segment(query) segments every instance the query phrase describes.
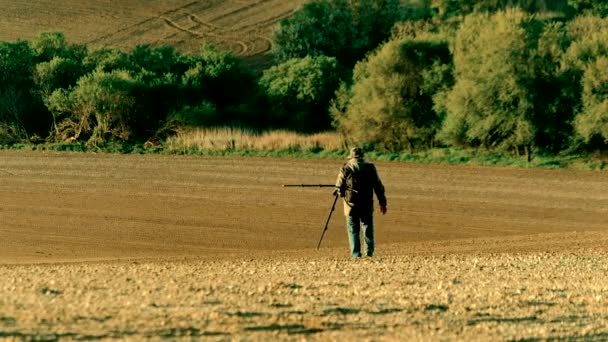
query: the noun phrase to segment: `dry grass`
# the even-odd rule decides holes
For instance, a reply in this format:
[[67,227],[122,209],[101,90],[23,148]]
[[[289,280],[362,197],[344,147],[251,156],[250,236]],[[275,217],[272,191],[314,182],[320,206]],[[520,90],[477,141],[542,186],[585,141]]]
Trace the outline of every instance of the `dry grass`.
[[314,151],[318,150],[333,151],[343,150],[345,146],[344,139],[338,133],[328,132],[308,135],[282,130],[271,131],[259,133],[249,130],[237,128],[205,128],[182,131],[167,140],[166,145],[167,150],[174,152],[208,151],[248,150],[265,151],[288,150],[305,151]]

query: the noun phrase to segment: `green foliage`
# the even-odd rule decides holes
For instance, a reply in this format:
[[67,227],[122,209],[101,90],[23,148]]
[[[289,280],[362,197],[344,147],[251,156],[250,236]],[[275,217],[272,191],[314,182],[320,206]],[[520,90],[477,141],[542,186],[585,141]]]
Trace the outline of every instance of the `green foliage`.
[[0,43],[0,122],[5,123],[4,135],[8,134],[10,126],[11,137],[15,134],[15,130],[23,133],[25,128],[22,121],[24,115],[28,108],[25,105],[29,96],[23,91],[32,86],[31,76],[22,71],[32,68],[33,64],[33,51],[27,42],[22,41],[14,43]]
[[176,129],[212,126],[218,126],[223,124],[223,122],[217,114],[216,106],[209,102],[203,102],[196,106],[186,106],[177,111],[172,112],[168,117],[167,122],[172,123]]
[[302,58],[308,55],[313,56],[328,56],[337,58],[340,63],[350,67],[363,58],[367,52],[372,50],[389,37],[393,24],[400,20],[403,12],[399,0],[311,0],[303,5],[292,17],[281,21],[273,36],[273,53],[279,62],[284,62],[293,58]]
[[201,69],[200,73],[210,78],[219,78],[232,72],[239,71],[240,66],[239,60],[225,51],[222,51],[212,45],[203,45],[200,50],[199,54],[194,56],[191,62],[193,61],[197,64],[197,68]]
[[569,9],[573,15],[578,14],[589,14],[604,17],[608,16],[608,3],[604,0],[567,0]]
[[182,74],[187,68],[187,60],[171,46],[163,46],[156,48],[149,45],[138,45],[131,53],[129,57],[131,66],[120,59],[121,55],[110,54],[118,57],[117,62],[125,63],[128,71],[129,66],[134,67],[134,73],[139,73],[139,77],[143,82],[149,83],[158,78],[161,78],[168,74]]
[[478,1],[464,0],[466,1],[450,0],[427,0],[425,5],[433,10],[440,19],[446,19],[452,17],[461,16],[465,16],[473,12],[475,8],[475,3]]
[[55,140],[102,146],[161,142],[184,127],[228,125],[261,128],[291,128],[307,132],[329,129],[333,118],[335,126],[350,139],[387,151],[416,151],[436,145],[438,141],[449,146],[485,147],[491,154],[499,150],[518,151],[532,148],[539,153],[606,148],[605,60],[608,56],[607,2],[587,0],[406,0],[310,0],[289,18],[282,21],[274,33],[274,53],[281,63],[264,71],[258,80],[234,56],[206,44],[195,55],[186,55],[169,46],[140,45],[128,52],[112,48],[87,49],[86,45],[70,44],[62,33],[42,33],[32,42],[0,43],[0,144],[43,140],[50,133]]
[[534,61],[535,76],[532,91],[534,91],[534,115],[532,119],[533,124],[536,129],[535,145],[548,152],[557,153],[567,147],[573,134],[571,123],[574,117],[574,113],[580,104],[580,83],[575,81],[577,72],[564,68],[560,68],[566,51],[571,42],[566,33],[564,25],[560,23],[546,23],[538,40],[537,51]]
[[11,145],[18,142],[22,141],[24,136],[24,132],[20,128],[13,125],[2,122],[0,122],[0,145]]
[[586,143],[590,143],[594,148],[604,148],[608,147],[608,56],[597,58],[594,63],[589,65],[585,70],[583,78],[583,106],[582,111],[576,118],[574,124],[576,131],[583,139]]
[[567,12],[572,10],[568,3],[573,1],[561,0],[427,0],[427,5],[434,10],[439,17],[445,19],[453,17],[463,17],[475,13],[493,13],[504,10],[518,8],[529,13],[556,12]]
[[340,73],[336,59],[332,57],[308,57],[298,59],[291,59],[279,65],[270,68],[264,72],[259,82],[262,90],[268,98],[272,114],[272,121],[277,124],[293,128],[302,131],[320,131],[330,128],[330,119],[327,109],[340,81]]
[[448,113],[440,134],[442,140],[451,145],[481,146],[487,148],[509,149],[532,145],[535,139],[536,129],[533,123],[535,94],[533,87],[535,76],[534,64],[535,48],[538,42],[538,28],[534,18],[519,11],[512,10],[494,15],[476,14],[466,18],[456,37],[454,52],[455,74],[455,84],[445,100]]
[[567,28],[568,39],[571,39],[571,44],[568,48],[563,58],[564,69],[578,70],[581,75],[586,66],[594,62],[598,57],[608,55],[608,19],[604,19],[594,16],[581,16],[568,23]]
[[[38,95],[42,101],[48,101],[50,96],[55,90],[62,89],[67,89],[75,85],[79,78],[85,74],[85,71],[82,64],[70,58],[57,57],[53,57],[50,61],[38,63],[34,68],[33,72],[33,76]],[[52,118],[52,126],[47,130],[56,130],[57,123],[52,113],[49,113]]]
[[45,134],[48,129],[49,120],[38,96],[33,90],[35,85],[32,75],[32,71],[36,62],[35,52],[29,42],[19,41],[14,43],[0,42],[0,122],[10,126],[12,131],[20,140],[24,140],[30,134]]
[[35,67],[33,74],[36,85],[44,94],[49,94],[57,88],[68,88],[76,84],[76,81],[86,73],[81,63],[74,60],[61,57],[53,57],[50,61],[38,63]]
[[[87,55],[88,51],[85,45],[70,44],[66,39],[63,33],[57,32],[46,32],[41,34],[32,42],[32,46],[35,56],[36,64],[31,70],[31,76],[34,82],[31,92],[35,91],[36,100],[39,102],[47,101],[48,97],[57,89],[67,89],[75,85],[79,78],[86,74],[87,70],[83,67],[83,60]],[[39,111],[46,119],[46,123],[44,127],[45,134],[50,130],[56,129],[56,123],[52,114],[47,110],[40,108]],[[52,125],[50,122],[52,117]],[[42,127],[38,130],[42,131]]]
[[60,57],[81,62],[87,54],[87,49],[85,45],[69,44],[64,34],[60,32],[43,32],[32,42],[32,46],[37,57],[38,62],[42,62],[49,61],[55,57]]
[[391,35],[390,40],[408,39],[412,38],[433,36],[442,35],[446,35],[443,37],[447,38],[447,34],[441,32],[443,28],[435,23],[435,22],[427,20],[417,20],[413,21],[404,21],[396,23],[393,27],[391,31]]
[[30,44],[26,41],[19,41],[14,43],[0,42],[0,88],[5,88],[8,84],[17,85],[28,85],[31,81],[31,75],[26,72],[34,66],[34,52]]
[[429,38],[419,38],[391,41],[369,56],[367,60],[358,64],[355,69],[352,89],[348,90],[343,85],[339,90],[337,100],[333,103],[332,114],[337,128],[356,143],[368,143],[389,151],[411,150],[432,144],[433,137],[440,124],[440,117],[433,110],[432,96],[441,86],[436,83],[449,72],[450,55],[446,41]]
[[127,72],[116,71],[108,73],[99,70],[81,78],[73,89],[67,90],[61,89],[55,90],[47,100],[47,105],[54,117],[56,124],[54,135],[57,140],[70,142],[83,141],[90,145],[95,145],[109,141],[127,141],[131,132],[130,125],[135,108],[136,100],[130,93],[133,88],[135,81]]
[[149,141],[159,143],[165,141],[167,137],[171,136],[177,133],[181,130],[197,127],[214,126],[219,126],[223,124],[223,120],[218,115],[215,105],[208,102],[204,102],[196,106],[185,106],[170,113],[164,121],[161,127],[160,127]]
[[244,67],[237,58],[210,45],[204,45],[198,54],[190,57],[188,61],[188,69],[183,73],[182,80],[182,84],[194,99],[210,101],[215,104],[219,113],[225,117],[226,122],[239,119],[231,115],[230,107],[235,106],[250,101],[252,96],[256,93],[256,85],[254,77],[249,70]]
[[563,57],[562,71],[568,75],[570,88],[578,87],[575,94],[579,101],[573,108],[576,113],[573,124],[578,138],[583,142],[584,147],[595,149],[596,148],[606,148],[606,118],[604,113],[608,94],[604,91],[606,72],[600,68],[606,64],[605,60],[608,56],[608,19],[590,15],[584,15],[576,18],[567,24],[567,34],[571,42]]
[[138,68],[131,58],[129,54],[116,48],[101,47],[90,51],[83,60],[83,67],[90,72],[96,69],[99,69],[106,72],[110,72],[116,70],[124,70],[137,71]]

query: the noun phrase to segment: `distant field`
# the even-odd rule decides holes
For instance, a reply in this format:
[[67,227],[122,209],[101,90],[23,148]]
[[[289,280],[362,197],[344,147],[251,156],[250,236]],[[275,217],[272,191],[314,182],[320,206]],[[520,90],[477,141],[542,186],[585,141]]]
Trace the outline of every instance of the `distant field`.
[[31,40],[41,32],[52,31],[63,31],[71,42],[90,44],[92,46],[110,46],[128,49],[138,44],[171,45],[184,52],[197,51],[202,43],[213,43],[239,56],[249,58],[260,58],[271,49],[270,38],[273,26],[282,19],[290,16],[304,0],[134,0],[127,1],[111,0],[90,1],[84,0],[38,0],[26,1],[0,0],[2,11],[0,23],[0,41],[13,41],[19,39]]

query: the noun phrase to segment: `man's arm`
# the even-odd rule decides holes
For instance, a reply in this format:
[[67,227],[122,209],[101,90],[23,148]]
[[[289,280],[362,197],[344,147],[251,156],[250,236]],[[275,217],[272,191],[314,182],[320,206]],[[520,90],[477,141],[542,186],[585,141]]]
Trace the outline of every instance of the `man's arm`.
[[345,167],[343,166],[340,170],[338,174],[338,176],[335,185],[334,195],[339,195],[340,197],[344,197],[346,184],[345,183],[345,178],[346,176],[345,171]]
[[378,199],[380,208],[380,210],[384,215],[387,211],[387,200],[385,194],[385,189],[381,180],[375,167],[375,165],[372,165],[373,169],[373,188],[376,195]]

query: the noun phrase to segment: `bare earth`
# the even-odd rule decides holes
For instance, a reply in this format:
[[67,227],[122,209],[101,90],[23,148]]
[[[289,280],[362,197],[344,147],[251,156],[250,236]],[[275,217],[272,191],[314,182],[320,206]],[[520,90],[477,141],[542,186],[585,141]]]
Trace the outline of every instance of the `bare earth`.
[[285,183],[333,183],[341,160],[164,156],[0,151],[0,298],[0,339],[144,339],[204,337],[213,340],[266,340],[270,338],[330,340],[360,339],[373,340],[502,340],[537,339],[608,340],[608,172],[408,164],[376,162],[389,198],[389,214],[376,217],[378,246],[375,258],[349,260],[341,205],[336,208],[319,252],[315,249],[333,200],[329,188],[282,188]]
[[[349,260],[340,206],[334,215],[320,251],[314,250],[331,206],[330,189],[281,188],[282,183],[333,183],[340,161],[255,158],[210,158],[166,156],[136,156],[0,151],[0,340],[149,339],[270,340],[537,340],[608,340],[608,173],[385,163],[376,163],[388,190],[389,214],[377,218],[378,251],[374,259]],[[202,43],[213,43],[256,65],[268,63],[271,30],[278,21],[291,15],[303,0],[41,0],[25,1],[1,0],[0,40],[34,39],[40,32],[63,31],[70,42],[129,49],[138,44],[171,45],[185,52],[196,52]]]

